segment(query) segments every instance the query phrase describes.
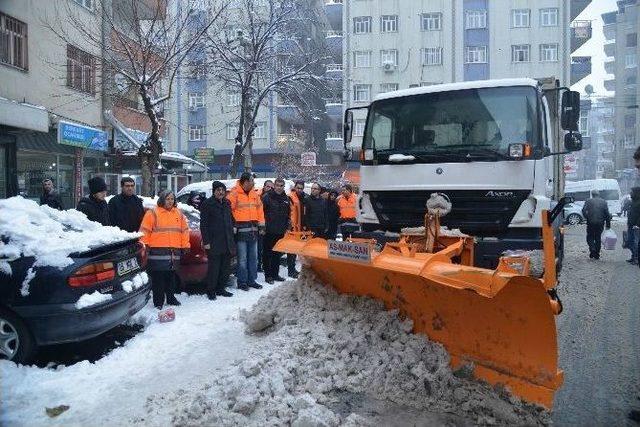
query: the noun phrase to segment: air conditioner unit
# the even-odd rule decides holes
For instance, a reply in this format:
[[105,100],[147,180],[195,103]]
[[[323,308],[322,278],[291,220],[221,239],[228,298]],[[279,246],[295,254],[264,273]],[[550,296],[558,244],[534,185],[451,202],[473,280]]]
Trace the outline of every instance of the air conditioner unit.
[[389,61],[385,61],[382,66],[384,71],[387,72],[393,72],[395,68],[395,67],[394,63]]

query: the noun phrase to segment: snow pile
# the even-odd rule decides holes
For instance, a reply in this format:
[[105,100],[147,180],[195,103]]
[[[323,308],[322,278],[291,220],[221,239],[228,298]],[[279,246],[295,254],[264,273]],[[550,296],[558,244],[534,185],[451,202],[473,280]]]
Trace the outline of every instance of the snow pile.
[[122,287],[125,292],[129,293],[140,288],[149,282],[149,278],[146,272],[139,273],[130,280],[128,280],[122,283]]
[[[443,236],[452,237],[471,237],[466,234],[461,232],[460,229],[450,229],[445,226],[441,226],[439,235]],[[414,235],[425,236],[425,229],[424,225],[419,227],[407,227],[401,229],[401,234],[410,235]]]
[[88,307],[104,303],[112,299],[112,294],[103,294],[98,291],[94,291],[93,293],[89,294],[83,294],[78,300],[75,305],[76,308],[80,310]]
[[172,422],[177,425],[260,425],[335,426],[342,423],[363,425],[368,415],[339,409],[345,393],[351,396],[367,396],[424,411],[457,414],[476,423],[538,424],[547,422],[547,413],[510,398],[486,385],[467,379],[466,369],[454,374],[449,367],[449,356],[441,345],[429,341],[423,336],[411,334],[412,322],[399,320],[396,311],[385,311],[382,304],[372,299],[342,295],[319,283],[306,271],[298,282],[284,284],[261,299],[251,312],[242,312],[241,317],[246,323],[248,332],[261,337],[247,356],[215,377],[198,392],[180,392],[149,399],[149,413],[154,412],[153,407],[175,407]]
[[[84,214],[74,209],[59,211],[48,206],[39,206],[36,202],[19,197],[0,200],[0,235],[4,239],[4,243],[0,245],[0,258],[9,261],[22,256],[36,258],[33,267],[41,267],[45,266],[56,267],[61,269],[73,263],[70,254],[88,251],[92,248],[140,237],[140,233],[129,233],[116,227],[105,227],[96,222],[89,221]],[[9,271],[7,261],[2,261],[0,268],[5,272]],[[26,285],[28,291],[28,281]]]

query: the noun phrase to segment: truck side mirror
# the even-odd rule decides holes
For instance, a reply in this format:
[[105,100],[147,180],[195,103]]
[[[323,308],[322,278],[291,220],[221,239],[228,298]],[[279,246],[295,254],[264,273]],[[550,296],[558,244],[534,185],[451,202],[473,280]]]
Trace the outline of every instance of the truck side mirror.
[[352,141],[353,133],[353,111],[347,110],[345,113],[343,128],[343,137],[345,149],[346,149],[348,144]]
[[579,92],[573,91],[566,91],[562,93],[561,112],[561,125],[563,129],[571,132],[579,130],[580,104],[580,96]]
[[576,132],[569,132],[564,137],[564,146],[566,151],[571,152],[580,151],[583,147],[583,143],[581,134]]

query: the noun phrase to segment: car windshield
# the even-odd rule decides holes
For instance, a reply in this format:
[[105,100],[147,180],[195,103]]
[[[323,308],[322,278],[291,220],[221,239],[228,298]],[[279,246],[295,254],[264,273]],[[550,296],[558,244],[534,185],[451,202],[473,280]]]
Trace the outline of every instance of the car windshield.
[[537,148],[539,139],[538,134],[537,105],[535,88],[529,87],[503,88],[498,87],[439,93],[432,93],[417,95],[412,97],[394,98],[377,101],[371,107],[370,118],[367,124],[363,144],[364,149],[373,149],[390,153],[417,154],[450,153],[459,151],[492,152],[507,154],[509,145],[515,143],[528,143]]

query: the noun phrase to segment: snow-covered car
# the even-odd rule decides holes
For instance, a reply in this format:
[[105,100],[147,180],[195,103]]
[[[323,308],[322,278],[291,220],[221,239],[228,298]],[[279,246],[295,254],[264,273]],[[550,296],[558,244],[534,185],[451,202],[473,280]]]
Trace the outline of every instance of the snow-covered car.
[[565,224],[576,225],[584,222],[584,218],[582,214],[582,206],[577,204],[573,203],[568,205],[564,209]]
[[0,357],[24,364],[34,356],[39,346],[85,340],[103,333],[121,324],[143,307],[148,302],[151,284],[145,270],[146,255],[137,233],[129,233],[114,227],[104,227],[98,223],[89,221],[85,215],[75,210],[59,211],[19,197],[0,200]]

